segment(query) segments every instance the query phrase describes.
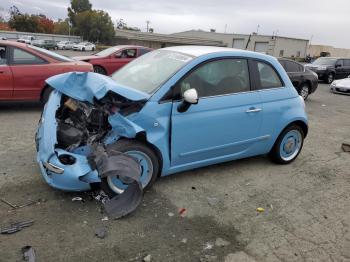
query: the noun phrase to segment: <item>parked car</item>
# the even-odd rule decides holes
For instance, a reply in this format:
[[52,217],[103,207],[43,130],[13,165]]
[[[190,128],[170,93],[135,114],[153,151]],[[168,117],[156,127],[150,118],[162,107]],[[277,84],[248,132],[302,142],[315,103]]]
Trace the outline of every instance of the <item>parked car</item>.
[[4,41],[0,40],[0,101],[11,100],[21,100],[40,101],[45,102],[50,94],[51,90],[45,82],[48,77],[65,72],[76,71],[88,72],[93,70],[92,66],[87,63],[73,60],[50,51],[34,46],[12,41]]
[[55,50],[57,49],[57,45],[55,41],[53,40],[34,40],[32,43],[32,45],[42,48],[49,49],[47,50],[51,49]]
[[73,50],[76,51],[94,51],[96,50],[96,46],[93,44],[89,42],[83,42],[73,45]]
[[[262,54],[228,48],[192,46],[179,46],[161,49],[150,52],[136,59],[117,71],[110,77],[94,73],[66,73],[49,78],[46,83],[55,89],[44,109],[37,133],[36,140],[38,151],[37,158],[43,178],[53,187],[63,190],[74,191],[84,191],[99,183],[110,196],[123,192],[131,181],[114,174],[115,168],[126,170],[136,162],[140,166],[142,187],[149,187],[159,175],[164,176],[217,163],[264,154],[269,154],[274,161],[281,164],[287,164],[295,160],[302,148],[304,139],[309,131],[304,101],[297,93],[284,69],[275,58]],[[107,175],[99,173],[101,169],[110,171]],[[124,162],[122,158],[128,155],[132,157]],[[115,163],[120,159],[122,167]]]
[[33,36],[22,36],[21,38],[17,39],[17,43],[18,42],[29,44],[33,44],[32,43],[35,39],[35,37]]
[[111,47],[95,54],[90,56],[85,56],[73,57],[73,59],[88,62],[92,64],[94,68],[94,72],[99,73],[105,75],[110,75],[134,59],[141,56],[146,53],[147,53],[153,50],[147,47],[128,45],[121,45],[117,46]]
[[282,58],[281,58],[279,59],[278,59],[281,64],[286,71],[293,85],[296,89],[298,93],[302,96],[305,101],[311,93],[315,92],[318,86],[318,75],[314,72],[306,68],[301,64],[294,61]]
[[321,57],[317,59],[311,64],[306,65],[307,68],[317,73],[318,74],[318,78],[323,80],[327,83],[330,84],[332,83],[334,79],[341,79],[347,77],[350,73],[350,59],[348,58],[323,57]]
[[57,45],[58,49],[65,50],[69,50],[73,48],[73,45],[76,43],[69,41],[61,41],[57,43]]
[[349,74],[348,78],[333,81],[331,85],[330,86],[330,91],[334,93],[338,93],[343,94],[350,95],[350,76]]

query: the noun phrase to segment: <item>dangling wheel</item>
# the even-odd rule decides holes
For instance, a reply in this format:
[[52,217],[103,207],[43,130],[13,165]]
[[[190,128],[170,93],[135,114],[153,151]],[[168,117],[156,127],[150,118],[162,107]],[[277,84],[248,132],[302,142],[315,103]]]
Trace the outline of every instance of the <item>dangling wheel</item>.
[[295,160],[301,151],[303,145],[304,139],[304,133],[302,129],[297,125],[291,125],[284,130],[280,135],[275,143],[274,147],[272,149],[269,154],[273,161],[280,164],[286,164],[290,163]]
[[[141,181],[143,188],[150,188],[157,178],[158,176],[160,166],[159,164],[159,160],[157,156],[152,149],[147,146],[147,145],[136,140],[128,140],[119,140],[114,144],[107,147],[107,151],[113,150],[125,153],[135,158],[139,163],[141,167]],[[117,194],[121,194],[127,188],[129,181],[120,177],[116,176],[110,176],[101,180],[101,188],[111,197]]]

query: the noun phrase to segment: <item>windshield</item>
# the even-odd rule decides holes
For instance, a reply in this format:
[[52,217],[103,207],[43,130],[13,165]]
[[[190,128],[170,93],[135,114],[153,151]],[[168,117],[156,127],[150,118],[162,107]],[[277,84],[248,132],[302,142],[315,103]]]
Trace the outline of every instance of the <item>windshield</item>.
[[311,64],[316,65],[335,65],[335,64],[337,60],[336,58],[319,58],[317,59]]
[[112,77],[116,82],[122,85],[133,88],[146,93],[151,94],[162,84],[186,64],[194,58],[189,55],[177,52],[164,50],[157,50],[146,54],[134,60],[114,73]]
[[116,52],[121,49],[120,47],[116,46],[112,47],[111,47],[101,51],[93,55],[100,56],[108,56]]
[[70,62],[74,61],[73,59],[60,55],[54,52],[49,51],[45,49],[30,45],[28,45],[28,47],[37,51],[45,55],[49,56],[54,59],[64,62]]

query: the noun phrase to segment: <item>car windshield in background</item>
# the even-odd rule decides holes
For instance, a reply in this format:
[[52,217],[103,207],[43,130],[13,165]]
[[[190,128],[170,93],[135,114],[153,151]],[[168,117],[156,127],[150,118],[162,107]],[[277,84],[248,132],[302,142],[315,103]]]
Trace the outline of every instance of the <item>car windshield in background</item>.
[[338,59],[326,58],[320,58],[316,59],[312,64],[315,65],[335,65],[335,64],[337,60]]
[[49,51],[45,49],[30,45],[28,45],[28,47],[37,51],[44,54],[45,55],[52,57],[54,59],[64,62],[70,62],[74,61],[73,59],[60,55],[54,52]]
[[173,51],[157,50],[146,54],[131,62],[112,75],[112,78],[118,83],[125,86],[133,88],[146,93],[151,94],[156,91],[156,89],[186,64],[194,58],[189,55]]
[[107,56],[112,54],[116,52],[122,48],[119,47],[110,47],[95,54],[93,55],[100,56]]

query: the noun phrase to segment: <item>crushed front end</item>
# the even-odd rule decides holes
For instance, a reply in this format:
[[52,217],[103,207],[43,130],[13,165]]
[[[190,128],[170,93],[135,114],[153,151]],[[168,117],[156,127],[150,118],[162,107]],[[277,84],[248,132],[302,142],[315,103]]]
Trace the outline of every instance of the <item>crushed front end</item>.
[[[68,191],[83,191],[90,190],[92,185],[101,181],[97,168],[92,165],[90,157],[93,153],[94,148],[104,146],[114,142],[121,137],[134,137],[140,128],[126,117],[138,112],[142,108],[144,101],[133,101],[113,91],[113,85],[111,89],[107,80],[98,76],[90,75],[94,73],[69,73],[61,75],[62,85],[55,85],[54,81],[47,81],[56,89],[51,93],[50,98],[43,111],[36,136],[37,158],[43,178],[51,186],[58,189]],[[69,84],[72,77],[79,85],[79,79],[91,89],[75,89],[71,84],[71,89],[66,89]],[[100,80],[97,92],[93,88],[93,83],[89,83],[89,78]],[[101,93],[101,83],[105,84]],[[85,99],[89,95],[89,99]]]

